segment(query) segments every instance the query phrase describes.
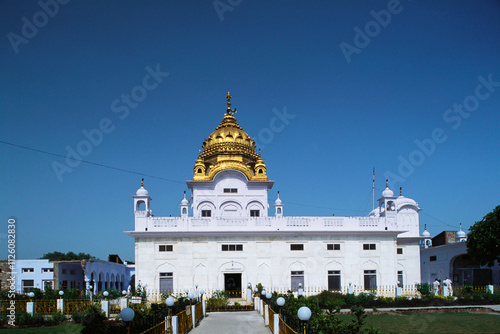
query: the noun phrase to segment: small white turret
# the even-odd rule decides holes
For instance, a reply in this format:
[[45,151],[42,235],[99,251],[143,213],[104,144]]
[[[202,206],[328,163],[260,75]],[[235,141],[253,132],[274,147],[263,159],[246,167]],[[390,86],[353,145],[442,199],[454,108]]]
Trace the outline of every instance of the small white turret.
[[279,196],[279,190],[278,192],[277,198],[275,201],[275,206],[274,204],[275,210],[275,217],[283,217],[283,205],[281,200]]
[[425,240],[422,240],[421,246],[424,248],[428,248],[432,246],[431,235],[427,230],[426,227],[426,225],[424,225],[424,230],[421,235],[424,239]]
[[186,193],[184,190],[184,197],[181,202],[180,207],[181,213],[181,217],[188,217],[189,209],[188,210],[189,202],[186,198]]
[[462,232],[461,224],[460,222],[460,229],[457,233],[457,236],[458,242],[466,242],[467,240],[467,236],[465,232],[463,230]]

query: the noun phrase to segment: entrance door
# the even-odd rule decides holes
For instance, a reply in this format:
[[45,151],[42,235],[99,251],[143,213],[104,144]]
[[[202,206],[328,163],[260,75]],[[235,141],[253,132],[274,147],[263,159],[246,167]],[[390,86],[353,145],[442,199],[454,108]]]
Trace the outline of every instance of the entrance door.
[[236,273],[234,274],[224,274],[224,289],[229,293],[229,297],[232,298],[242,298],[242,294],[241,279],[242,274],[240,273]]

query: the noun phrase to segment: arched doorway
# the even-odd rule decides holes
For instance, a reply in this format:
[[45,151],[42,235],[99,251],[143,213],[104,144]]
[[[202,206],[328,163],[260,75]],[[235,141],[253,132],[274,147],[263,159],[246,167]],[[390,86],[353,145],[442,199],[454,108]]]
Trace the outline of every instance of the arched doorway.
[[492,280],[492,274],[491,269],[482,269],[478,263],[470,258],[467,254],[461,254],[452,259],[450,265],[452,269],[453,277],[453,283],[460,285],[470,285],[474,286],[485,285],[490,284]]

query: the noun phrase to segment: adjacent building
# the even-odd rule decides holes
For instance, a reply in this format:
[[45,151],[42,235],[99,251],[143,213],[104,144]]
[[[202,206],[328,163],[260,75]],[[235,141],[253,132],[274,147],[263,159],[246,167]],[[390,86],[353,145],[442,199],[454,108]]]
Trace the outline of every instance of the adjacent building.
[[[135,269],[134,264],[123,263],[117,255],[110,255],[107,261],[93,258],[84,260],[54,261],[50,261],[46,259],[16,260],[15,265],[14,273],[16,281],[15,290],[20,293],[26,293],[30,292],[35,288],[45,291],[48,287],[56,290],[77,289],[83,290],[88,289],[92,286],[92,292],[97,293],[103,290],[111,288],[121,290],[127,290],[134,278]],[[0,284],[6,288],[8,284],[7,279],[11,276],[6,261],[0,261],[1,277]]]
[[454,285],[467,285],[482,286],[490,284],[500,285],[500,268],[497,261],[493,267],[483,266],[471,259],[467,253],[467,237],[465,232],[460,227],[460,231],[444,231],[432,238],[429,232],[426,229],[422,235],[425,239],[421,253],[421,281],[431,283],[436,279],[444,280],[447,277],[451,279]]

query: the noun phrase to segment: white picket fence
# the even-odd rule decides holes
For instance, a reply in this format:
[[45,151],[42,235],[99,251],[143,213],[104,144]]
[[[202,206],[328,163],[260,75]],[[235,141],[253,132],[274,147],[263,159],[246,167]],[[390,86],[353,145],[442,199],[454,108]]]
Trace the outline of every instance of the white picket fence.
[[[330,291],[343,294],[352,293],[356,294],[363,293],[375,292],[378,297],[395,297],[397,285],[389,285],[387,286],[379,286],[374,290],[365,290],[361,287],[355,286],[346,286],[339,290],[332,290]],[[405,285],[400,288],[400,296],[413,297],[420,296],[415,285]],[[303,295],[307,297],[317,295],[328,289],[325,287],[306,287],[303,291]],[[162,302],[162,293],[154,290],[147,290],[147,301],[153,303],[158,302]],[[264,289],[268,292],[282,294],[287,294],[290,288],[269,287]],[[203,299],[208,300],[217,290],[204,290]],[[175,296],[182,296],[187,297],[185,290],[178,290],[170,293]],[[191,289],[188,293],[193,293],[194,297],[198,296],[201,300],[200,290]],[[242,299],[245,298],[246,291],[242,291]],[[299,292],[294,290],[293,294],[297,297]]]

